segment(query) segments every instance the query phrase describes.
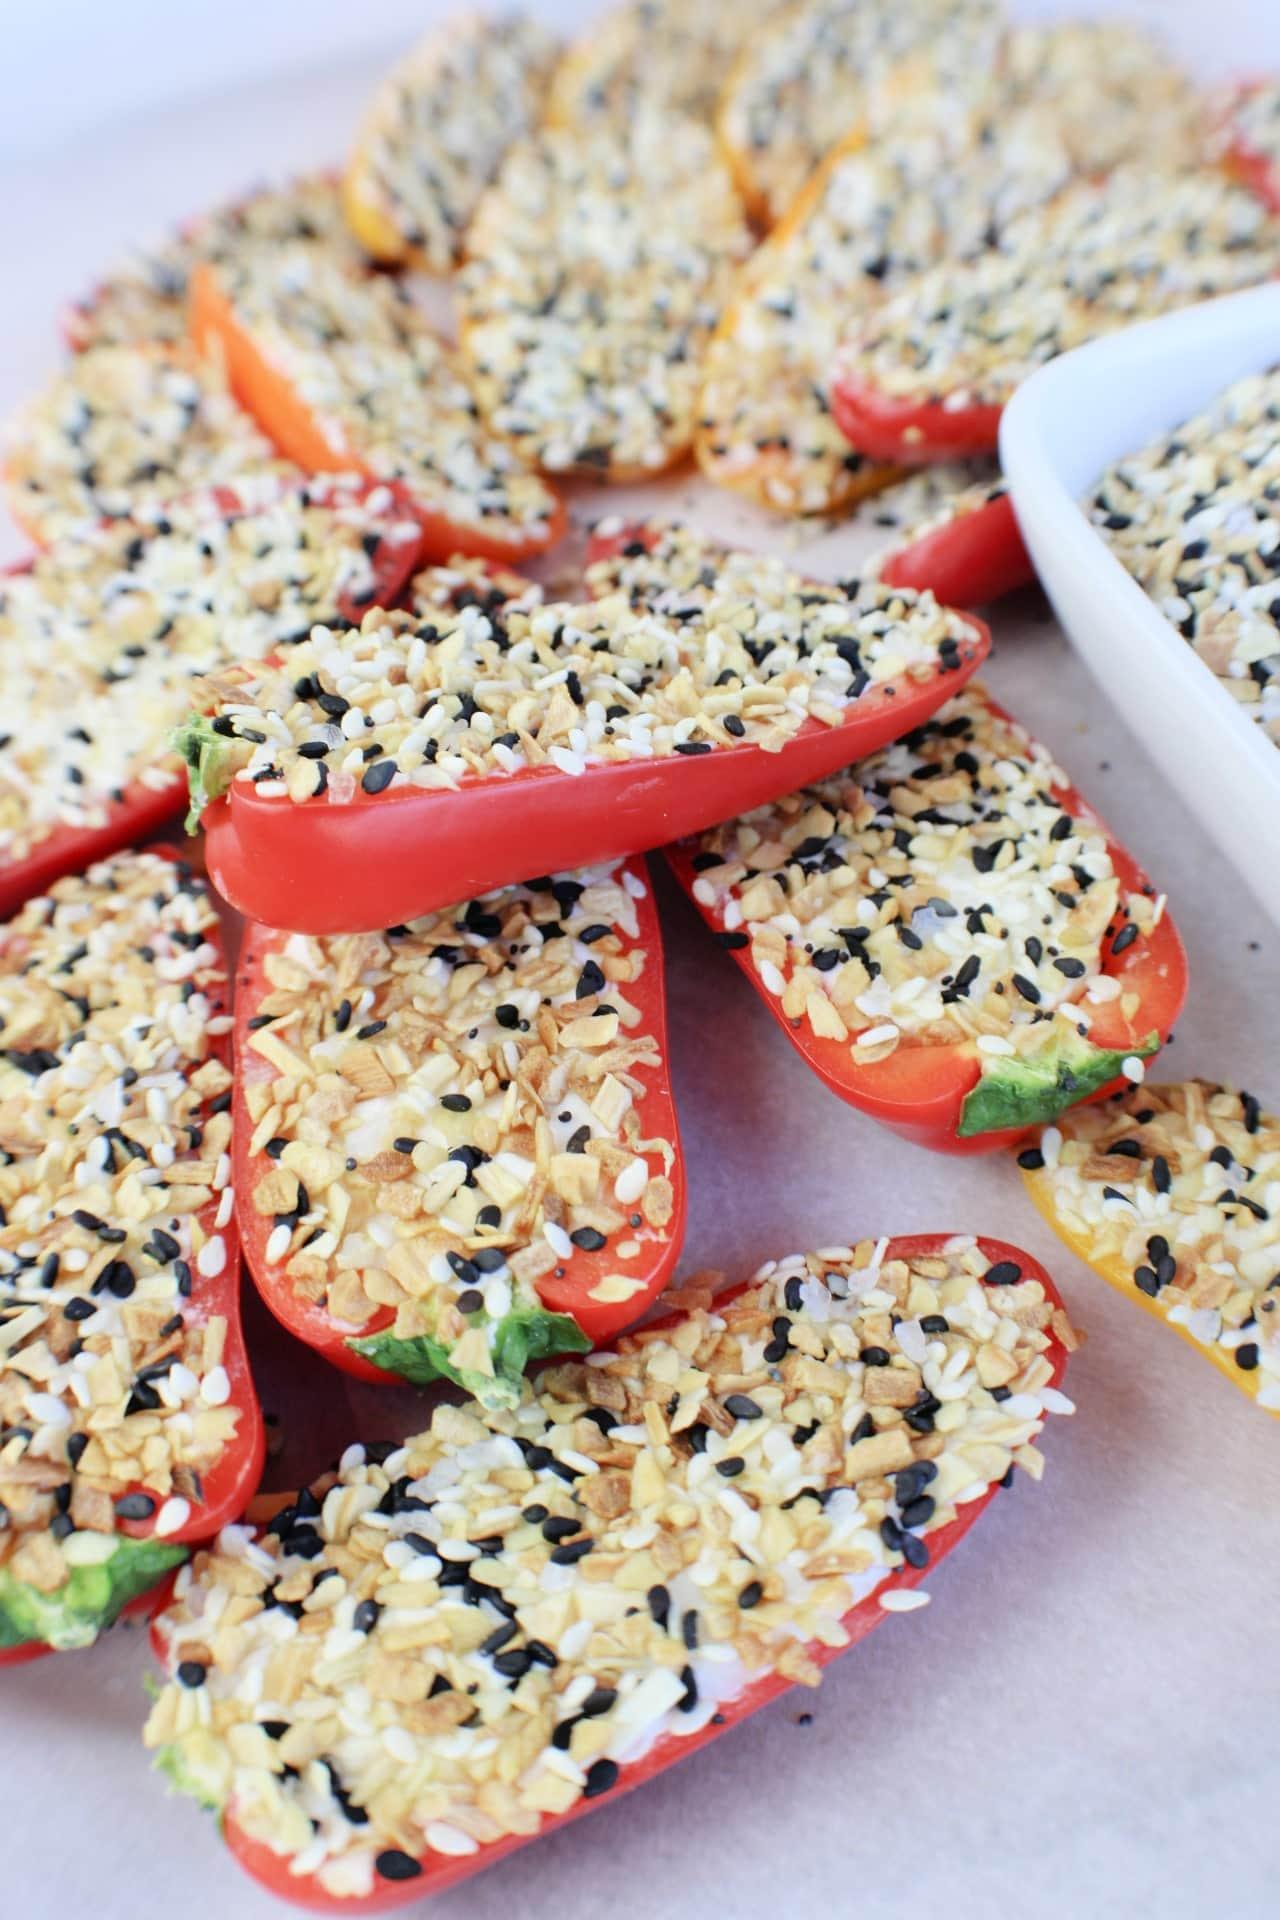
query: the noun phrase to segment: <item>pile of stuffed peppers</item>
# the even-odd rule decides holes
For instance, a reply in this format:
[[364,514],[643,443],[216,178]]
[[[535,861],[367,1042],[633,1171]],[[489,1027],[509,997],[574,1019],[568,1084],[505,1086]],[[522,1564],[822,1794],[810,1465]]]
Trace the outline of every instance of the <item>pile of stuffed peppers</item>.
[[[922,1149],[1015,1156],[1036,1205],[1091,1266],[1197,1345],[1266,1411],[1280,1411],[1280,1285],[1267,1198],[1280,1176],[1280,1124],[1247,1091],[1146,1081],[1186,999],[1187,961],[1165,898],[1056,762],[978,680],[993,637],[974,612],[1035,577],[993,455],[1001,409],[1026,368],[1127,315],[1264,278],[1280,258],[1276,89],[1241,88],[1205,135],[1189,81],[1127,28],[1006,29],[986,0],[766,8],[749,48],[719,0],[644,0],[568,50],[521,18],[436,27],[384,81],[346,169],[231,202],[101,284],[70,316],[71,359],[11,434],[0,486],[35,551],[0,582],[8,718],[0,743],[0,1665],[90,1646],[122,1616],[147,1614],[160,1668],[144,1739],[171,1782],[213,1810],[238,1861],[267,1889],[318,1911],[379,1911],[442,1889],[671,1765],[926,1596],[918,1585],[1021,1470],[1034,1481],[1076,1332],[1048,1273],[1013,1243],[967,1232],[868,1236],[767,1262],[747,1281],[680,1270],[690,1191],[669,1040],[658,870],[693,902],[706,969],[744,977],[826,1090]],[[929,508],[855,578],[824,579],[672,521],[603,519],[567,557],[559,474],[644,478],[692,454],[710,480],[781,514],[844,509],[927,468]],[[364,1388],[434,1392],[406,1440],[358,1430],[294,1492],[262,1494],[265,1434],[240,1315],[245,1284],[293,1340]],[[463,323],[456,348],[435,327],[414,270],[455,277]],[[1111,59],[1107,115],[1080,76]],[[151,843],[186,808],[187,847]]]

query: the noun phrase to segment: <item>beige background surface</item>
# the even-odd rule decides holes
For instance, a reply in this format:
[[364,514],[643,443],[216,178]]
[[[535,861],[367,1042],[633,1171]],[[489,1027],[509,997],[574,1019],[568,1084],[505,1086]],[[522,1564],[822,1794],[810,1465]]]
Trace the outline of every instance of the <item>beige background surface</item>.
[[[765,1256],[873,1231],[987,1230],[1021,1242],[1048,1262],[1090,1338],[1067,1380],[1080,1414],[1050,1429],[1046,1482],[1018,1484],[929,1582],[930,1608],[893,1620],[833,1670],[816,1696],[794,1694],[641,1792],[513,1858],[434,1905],[440,1920],[597,1920],[604,1911],[623,1920],[769,1920],[821,1913],[881,1919],[1111,1920],[1157,1910],[1164,1920],[1257,1920],[1276,1911],[1275,1810],[1280,1800],[1280,1673],[1273,1625],[1280,1572],[1280,1424],[1266,1419],[1191,1353],[1059,1251],[1006,1163],[932,1158],[837,1103],[808,1072],[674,890],[661,882],[671,1003],[670,1044],[692,1184],[686,1263],[746,1272]],[[357,56],[200,96],[190,32],[170,50],[147,27],[174,17],[143,0],[92,12],[119,25],[126,53],[98,28],[63,104],[50,51],[87,9],[10,0],[24,63],[5,78],[42,150],[0,170],[0,415],[56,362],[55,312],[124,242],[275,170],[336,158],[374,62]],[[147,1658],[141,1635],[121,1631],[99,1648],[0,1675],[0,1914],[31,1920],[133,1920],[144,1912],[193,1920],[253,1920],[282,1911],[241,1876],[196,1808],[165,1795],[137,1741]],[[1196,793],[1214,769],[1191,765],[1178,792],[1155,776],[1034,595],[998,611],[990,684],[1045,741],[1169,895],[1189,951],[1193,991],[1164,1070],[1239,1080],[1280,1101],[1278,941],[1196,829]],[[424,1417],[412,1393],[351,1388],[251,1312],[262,1396],[286,1436],[279,1476],[320,1468],[350,1435],[406,1430]],[[1128,10],[1161,21],[1212,72],[1280,63],[1280,11],[1271,0],[1156,4]],[[86,135],[58,128],[110,114],[113,67],[147,55],[150,69],[117,90],[130,104],[161,87],[170,53],[182,108],[139,111]],[[759,544],[786,533],[680,479],[660,500]],[[352,45],[355,31],[334,6],[275,3],[265,37],[267,65],[283,56],[278,16],[321,17],[325,49]],[[851,571],[884,532],[856,524],[798,551],[817,569]],[[240,31],[248,67],[259,6],[223,4],[210,70],[226,74],[226,33]],[[430,11],[378,0],[367,29],[381,35]],[[204,4],[183,13],[197,39]],[[20,549],[0,528],[0,556]]]

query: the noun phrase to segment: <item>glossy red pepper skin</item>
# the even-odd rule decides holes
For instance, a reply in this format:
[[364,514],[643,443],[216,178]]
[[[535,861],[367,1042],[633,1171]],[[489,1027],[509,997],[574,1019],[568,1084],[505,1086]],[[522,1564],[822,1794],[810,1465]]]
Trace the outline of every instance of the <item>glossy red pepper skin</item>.
[[[259,794],[250,783],[237,780],[202,816],[209,873],[229,904],[260,924],[316,934],[377,930],[547,870],[570,871],[661,846],[824,776],[914,729],[966,683],[990,652],[991,632],[975,615],[965,615],[973,637],[958,648],[958,665],[939,669],[922,682],[904,678],[869,687],[835,728],[810,719],[777,753],[749,743],[697,755],[594,763],[574,777],[548,765],[466,779],[453,791],[401,788],[336,804],[322,797],[298,803]],[[616,552],[645,530],[629,526],[592,540],[587,563]]]
[[[241,1249],[235,1214],[217,1230],[225,1243],[226,1257],[221,1273],[209,1279],[193,1269],[193,1290],[186,1309],[188,1324],[200,1324],[214,1315],[226,1318],[227,1330],[223,1361],[231,1388],[226,1403],[239,1414],[233,1447],[200,1477],[204,1497],[183,1526],[164,1538],[175,1545],[202,1543],[214,1537],[221,1527],[240,1517],[257,1489],[265,1459],[265,1432],[240,1319]],[[151,1613],[163,1602],[172,1576],[166,1576],[153,1591],[141,1595],[123,1611],[130,1617]],[[0,1666],[19,1664],[55,1651],[42,1643],[31,1643],[0,1651]],[[148,1538],[154,1533],[155,1514],[144,1520],[119,1521],[117,1531],[134,1538]],[[231,1033],[209,1037],[209,1055],[231,1066]],[[215,1198],[196,1217],[204,1232],[213,1233],[220,1200]],[[148,850],[179,862],[186,857],[177,847],[156,846]],[[225,962],[221,932],[210,929],[206,937]],[[143,1481],[121,1491],[149,1492]],[[226,1002],[211,1002],[211,1013],[226,1011]]]
[[[204,262],[193,270],[189,311],[192,338],[199,352],[212,351],[223,359],[232,393],[278,449],[308,473],[363,471],[372,482],[379,478],[344,445],[341,434],[316,416],[298,391],[262,351],[252,331],[242,324],[213,267]],[[567,510],[557,495],[554,510],[543,531],[533,535],[487,533],[418,503],[410,506],[423,531],[420,563],[442,562],[457,554],[514,564],[554,546],[567,529]],[[412,500],[411,488],[400,488],[406,500]]]
[[[187,802],[186,772],[178,765],[160,785],[134,781],[123,790],[123,799],[109,805],[104,825],[94,828],[58,826],[20,860],[6,862],[0,857],[0,919],[9,917],[28,899],[41,893],[64,874],[84,871],[89,865],[123,848],[137,845],[183,812]],[[399,601],[418,563],[419,549],[411,543],[386,537],[370,559],[375,582],[373,600],[358,605],[345,595],[337,606],[339,616],[357,625],[370,604],[393,605]],[[320,482],[307,488],[310,498],[320,504],[336,492],[355,499],[375,489]],[[231,489],[215,488],[208,497],[229,520],[247,510]],[[411,516],[392,488],[394,504],[384,518],[388,530]],[[0,571],[0,580],[31,571],[29,559]]]
[[1237,90],[1220,123],[1223,163],[1232,177],[1256,195],[1272,214],[1280,215],[1280,167],[1271,156],[1251,146],[1243,136],[1233,131],[1233,109],[1270,82],[1259,80],[1245,81]]
[[[964,1100],[981,1078],[978,1058],[966,1045],[903,1045],[879,1063],[854,1064],[847,1043],[816,1036],[807,1022],[796,1025],[784,1014],[781,1001],[764,992],[746,947],[730,953],[796,1049],[834,1094],[916,1144],[949,1154],[988,1153],[1026,1138],[1036,1128],[1011,1128],[964,1136],[959,1131]],[[1154,1029],[1165,1042],[1186,998],[1187,964],[1181,940],[1167,911],[1153,931],[1114,953],[1115,926],[1107,935],[1103,972],[1123,980],[1127,991],[1138,995],[1139,1003],[1131,1021],[1122,1016],[1119,999],[1091,1008],[1090,1038],[1102,1049],[1131,1047]],[[699,903],[693,893],[695,844],[685,842],[663,850],[677,880],[713,931],[724,931],[720,913]],[[1107,847],[1124,892],[1155,892],[1137,862],[1107,834]],[[1073,786],[1054,789],[1063,810],[1080,819],[1104,824]],[[1089,1097],[1100,1100],[1128,1083],[1116,1078]],[[1006,710],[983,693],[984,700],[996,715],[1009,720]]]
[[[250,1875],[273,1894],[313,1912],[365,1914],[382,1913],[447,1890],[530,1842],[523,1836],[510,1836],[463,1857],[425,1855],[420,1876],[403,1881],[387,1881],[364,1897],[342,1898],[329,1894],[313,1875],[292,1876],[286,1860],[239,1828],[232,1807],[222,1816],[222,1831],[229,1848]],[[622,1767],[616,1788],[596,1799],[577,1801],[567,1813],[544,1818],[535,1839],[559,1829],[666,1770],[677,1761],[703,1747],[790,1689],[792,1683],[774,1671],[751,1682],[736,1699],[722,1702],[717,1719],[690,1736],[663,1735],[641,1759]],[[963,1506],[954,1522],[927,1535],[931,1559],[925,1569],[902,1566],[889,1575],[878,1590],[849,1611],[841,1622],[853,1646],[887,1617],[879,1602],[881,1594],[917,1587],[964,1537],[1000,1489],[993,1484],[984,1496]],[[977,1243],[990,1263],[1013,1259],[1027,1278],[1039,1281],[1055,1308],[1063,1303],[1042,1266],[1015,1245],[981,1235]],[[900,1236],[890,1242],[887,1257],[920,1257],[938,1251],[951,1236],[944,1234]],[[1052,1335],[1046,1354],[1052,1368],[1052,1385],[1059,1386],[1067,1366],[1067,1349]],[[846,1649],[810,1644],[806,1651],[823,1668]],[[164,1659],[164,1638],[157,1624],[152,1640],[158,1658]],[[744,1290],[745,1282],[721,1296],[727,1300]]]
[[580,774],[564,774],[550,764],[463,782],[452,791],[405,787],[340,803],[265,798],[242,779],[204,812],[205,857],[218,892],[248,919],[302,933],[367,933],[548,870],[562,874],[660,846],[815,781],[920,725],[976,672],[991,646],[988,630],[975,619],[975,640],[961,651],[961,665],[919,684],[873,686],[835,729],[810,719],[777,754],[752,745],[644,760],[602,760]]
[[921,592],[930,590],[943,604],[967,608],[986,605],[1035,581],[1036,574],[1019,529],[1011,500],[1006,494],[900,545],[880,569],[880,577],[888,583]]
[[980,404],[952,408],[939,401],[901,400],[838,370],[831,381],[831,411],[838,428],[860,453],[909,468],[996,452],[1002,405]]
[[311,933],[376,930],[547,870],[570,871],[661,845],[815,780],[919,725],[972,675],[990,648],[989,632],[983,626],[957,668],[903,690],[891,684],[864,693],[839,727],[810,721],[776,753],[749,743],[700,755],[595,763],[575,777],[548,765],[463,781],[454,791],[404,788],[335,805],[322,798],[297,803],[259,795],[249,783],[237,780],[203,815],[209,873],[231,906],[263,924]]
[[[624,1303],[605,1303],[589,1299],[589,1290],[619,1264],[607,1246],[596,1254],[575,1250],[561,1279],[551,1272],[535,1284],[543,1307],[571,1316],[595,1346],[612,1339],[646,1312],[672,1277],[683,1240],[686,1210],[686,1178],[670,1079],[661,929],[651,882],[642,860],[627,863],[647,889],[635,902],[638,935],[627,947],[641,949],[648,958],[639,979],[627,985],[627,998],[643,1016],[635,1032],[655,1036],[663,1062],[657,1073],[645,1075],[645,1089],[634,1101],[643,1139],[667,1139],[676,1152],[668,1176],[673,1188],[673,1214],[653,1252],[648,1270],[627,1266],[628,1276],[644,1280],[644,1288]],[[301,1298],[282,1266],[268,1261],[265,1248],[275,1221],[254,1211],[251,1195],[274,1164],[265,1154],[248,1152],[254,1128],[246,1103],[247,1087],[273,1075],[268,1063],[249,1048],[250,1022],[270,990],[263,962],[287,937],[255,924],[246,929],[237,976],[234,1159],[234,1184],[241,1201],[239,1219],[245,1257],[251,1275],[267,1307],[291,1333],[347,1373],[380,1384],[398,1384],[398,1378],[351,1349],[348,1338],[378,1333],[393,1323],[395,1313],[387,1307],[357,1330],[335,1322],[324,1303]]]

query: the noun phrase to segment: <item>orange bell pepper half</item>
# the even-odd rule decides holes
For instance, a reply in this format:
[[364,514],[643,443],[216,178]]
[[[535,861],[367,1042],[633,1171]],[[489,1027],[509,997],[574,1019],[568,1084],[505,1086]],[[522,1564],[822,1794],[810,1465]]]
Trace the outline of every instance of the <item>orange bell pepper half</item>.
[[[298,382],[282,369],[253,324],[239,311],[217,268],[202,262],[192,274],[189,316],[193,338],[199,348],[221,353],[233,393],[282,453],[309,473],[358,471],[371,481],[395,482],[422,526],[421,560],[434,563],[459,554],[512,564],[548,549],[561,537],[568,522],[563,504],[551,489],[531,475],[525,476],[539,503],[539,515],[529,526],[516,525],[495,512],[488,521],[452,519],[424,484],[416,484],[411,454],[391,472],[384,457],[367,452],[350,424],[321,417],[309,403]],[[405,405],[431,406],[429,399],[418,395],[413,365],[405,360]],[[334,269],[329,283],[357,297],[363,283]],[[299,346],[298,363],[305,366],[309,353],[325,362],[325,347],[303,341]],[[475,436],[477,460],[485,459],[484,430],[472,419],[467,430]],[[510,460],[509,448],[496,440],[492,442]]]

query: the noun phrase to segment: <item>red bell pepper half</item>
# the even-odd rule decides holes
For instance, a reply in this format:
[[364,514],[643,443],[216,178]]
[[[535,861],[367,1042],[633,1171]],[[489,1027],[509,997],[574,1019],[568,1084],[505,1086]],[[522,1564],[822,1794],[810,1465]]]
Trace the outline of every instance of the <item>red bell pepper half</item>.
[[[121,798],[106,802],[104,823],[92,829],[68,824],[53,827],[24,857],[0,863],[0,919],[11,915],[25,900],[43,892],[62,875],[79,871],[125,846],[136,845],[182,813],[186,798],[186,772],[177,764],[163,783],[135,780],[123,789]],[[373,592],[357,601],[348,593],[339,594],[331,611],[334,619],[357,624],[370,605],[392,605],[401,597],[418,560],[419,548],[404,538],[405,525],[413,519],[396,490],[322,477],[307,489],[307,498],[317,506],[348,510],[364,501]],[[55,584],[64,549],[60,545],[0,572],[0,628],[4,619],[3,578],[47,571]],[[219,487],[203,496],[213,512],[229,520],[254,512],[263,500],[243,501],[231,489]],[[116,523],[103,528],[104,538],[145,543],[154,536],[146,526],[130,527]],[[76,541],[66,546],[66,564],[77,564]]]
[[867,685],[834,726],[809,718],[774,751],[753,742],[690,753],[589,762],[581,773],[567,773],[549,763],[464,777],[453,789],[424,789],[401,783],[373,796],[360,788],[340,803],[325,793],[297,803],[238,778],[202,811],[209,871],[221,893],[235,908],[261,923],[315,934],[380,929],[460,899],[476,897],[539,870],[571,871],[662,845],[830,773],[919,725],[975,672],[990,649],[990,631],[979,618],[965,614],[961,637],[944,642],[936,669],[919,678],[909,674]]
[[[77,872],[125,846],[137,844],[181,812],[186,784],[181,769],[175,769],[172,779],[161,788],[137,782],[125,790],[123,800],[109,803],[105,825],[91,830],[68,825],[53,828],[33,851],[18,860],[0,863],[0,918],[10,917],[24,901],[44,891],[63,874]],[[28,559],[0,570],[0,579],[30,574],[34,563]],[[0,614],[3,607],[3,591],[0,587]]]
[[[536,1282],[535,1292],[548,1315],[569,1316],[589,1347],[606,1342],[643,1315],[669,1282],[682,1245],[686,1206],[684,1166],[667,1063],[666,1012],[661,928],[644,860],[627,862],[624,871],[643,884],[644,892],[633,896],[638,930],[634,941],[623,935],[627,948],[645,955],[644,971],[624,988],[627,1001],[639,1011],[642,1020],[628,1033],[655,1037],[661,1057],[659,1070],[647,1074],[633,1102],[642,1140],[668,1140],[676,1151],[669,1171],[673,1212],[658,1237],[646,1231],[637,1257],[628,1263],[609,1244],[594,1252],[574,1247],[571,1256]],[[252,1207],[252,1194],[275,1164],[265,1151],[249,1152],[255,1124],[246,1104],[250,1087],[274,1079],[275,1069],[251,1044],[261,1007],[272,990],[263,968],[269,956],[287,946],[289,936],[252,924],[246,930],[237,977],[234,1160],[240,1231],[249,1270],[267,1307],[288,1330],[339,1368],[364,1380],[385,1383],[396,1376],[359,1350],[393,1325],[395,1310],[384,1306],[356,1333],[333,1316],[325,1301],[305,1298],[281,1263],[271,1261],[267,1249],[275,1221]],[[622,1302],[592,1299],[592,1291],[609,1273],[620,1273],[643,1285]],[[438,1355],[422,1372],[423,1379],[446,1370]],[[410,1366],[426,1361],[426,1342],[416,1342],[422,1356],[406,1355]]]
[[[374,482],[382,477],[347,443],[341,426],[318,415],[260,342],[252,328],[241,318],[212,264],[199,263],[192,274],[189,314],[192,337],[200,352],[213,351],[223,359],[232,393],[282,453],[308,473],[358,471]],[[503,521],[495,515],[493,531],[452,519],[417,496],[408,482],[401,488],[422,528],[422,561],[443,561],[456,553],[514,564],[553,546],[564,534],[568,517],[563,503],[547,484],[538,482],[546,500],[546,518],[536,532],[503,531]],[[412,390],[416,370],[406,356],[403,377]]]
[[880,577],[890,584],[919,592],[930,591],[944,604],[961,607],[984,606],[1035,581],[1035,572],[1018,526],[1011,499],[1002,488],[992,488],[984,499],[908,533],[879,567]]
[[838,365],[830,386],[831,413],[841,432],[862,455],[908,467],[979,456],[996,451],[1002,406],[987,404],[950,406],[941,401],[903,400],[887,394],[845,372]]
[[[232,1803],[220,1819],[223,1837],[242,1867],[265,1889],[310,1912],[379,1914],[448,1890],[537,1838],[562,1829],[603,1802],[611,1803],[710,1743],[789,1690],[793,1683],[773,1669],[748,1682],[738,1694],[721,1702],[715,1717],[690,1735],[662,1734],[638,1760],[619,1765],[616,1781],[606,1794],[578,1798],[565,1814],[543,1816],[536,1835],[504,1837],[461,1856],[432,1852],[415,1862],[404,1856],[403,1877],[381,1880],[372,1893],[342,1898],[329,1892],[315,1874],[292,1874],[288,1859],[243,1831]],[[979,1497],[962,1505],[954,1521],[928,1534],[928,1567],[904,1564],[892,1571],[873,1593],[849,1610],[840,1622],[848,1638],[845,1648],[810,1642],[804,1650],[820,1669],[874,1630],[886,1617],[884,1597],[916,1588],[964,1538],[1001,1489],[995,1482]],[[1011,1263],[1024,1279],[1038,1282],[1055,1310],[1062,1310],[1062,1301],[1044,1268],[1019,1248],[1004,1241],[979,1235],[977,1245],[990,1264]],[[950,1237],[943,1233],[897,1237],[887,1243],[885,1259],[918,1258],[941,1252]],[[1069,1352],[1054,1332],[1045,1351],[1054,1388],[1061,1386]],[[167,1660],[162,1618],[152,1629],[153,1649],[162,1664]],[[737,1285],[718,1298],[725,1305],[745,1289]],[[678,1312],[653,1323],[660,1328],[680,1320]]]
[[[159,1537],[154,1528],[164,1499],[153,1495],[154,1510],[144,1518],[117,1518],[116,1533],[136,1542],[155,1541],[155,1563],[146,1592],[137,1593],[137,1580],[146,1570],[145,1561],[122,1567],[118,1581],[109,1563],[83,1570],[89,1577],[75,1597],[79,1617],[90,1627],[106,1627],[123,1614],[150,1614],[164,1599],[173,1566],[186,1556],[182,1548],[206,1541],[243,1513],[259,1484],[265,1455],[264,1425],[243,1336],[240,1308],[241,1267],[240,1244],[235,1216],[218,1225],[221,1194],[193,1216],[206,1236],[220,1235],[226,1252],[220,1272],[209,1278],[192,1265],[192,1289],[183,1312],[188,1326],[199,1326],[216,1316],[226,1320],[226,1338],[222,1361],[230,1388],[225,1404],[238,1413],[234,1445],[200,1476],[200,1496],[191,1500],[189,1517],[179,1526]],[[40,1640],[9,1640],[10,1630],[0,1592],[0,1666],[22,1663],[56,1650]],[[231,1033],[210,1035],[208,1055],[230,1068],[232,1053]],[[185,857],[175,847],[153,846],[147,852],[182,865]],[[225,965],[221,932],[214,926],[205,935]],[[210,1014],[225,1012],[225,1001],[210,995]],[[122,1492],[148,1494],[145,1480]],[[121,1605],[121,1591],[133,1596]]]
[[[1129,1084],[1114,1071],[1119,1054],[1154,1052],[1148,1037],[1166,1040],[1183,1005],[1187,984],[1186,954],[1170,915],[1163,913],[1152,930],[1139,935],[1122,911],[1106,932],[1101,972],[1123,983],[1124,996],[1137,995],[1137,1007],[1126,1015],[1122,996],[1090,1006],[1089,1055],[1067,1065],[1067,1079],[1079,1081],[1080,1091],[1068,1091],[1063,1084],[1029,1090],[1027,1118],[1012,1126],[991,1126],[989,1117],[967,1103],[983,1080],[981,1057],[969,1042],[934,1044],[906,1040],[880,1061],[861,1063],[852,1060],[849,1041],[818,1036],[807,1020],[791,1021],[780,999],[766,989],[753,962],[750,947],[726,932],[722,910],[697,898],[699,842],[689,839],[664,851],[677,880],[712,929],[725,938],[733,957],[801,1056],[839,1097],[917,1144],[950,1154],[984,1153],[1017,1142],[1064,1107],[1082,1098],[1098,1099]],[[1107,848],[1124,896],[1155,891],[1135,860],[1107,834]],[[1065,814],[1099,826],[1098,816],[1073,786],[1055,787],[1053,796]],[[1007,713],[982,690],[970,689],[966,699],[980,699],[997,718],[1009,720]],[[1111,1070],[1104,1084],[1088,1072],[1106,1065],[1109,1054]]]

